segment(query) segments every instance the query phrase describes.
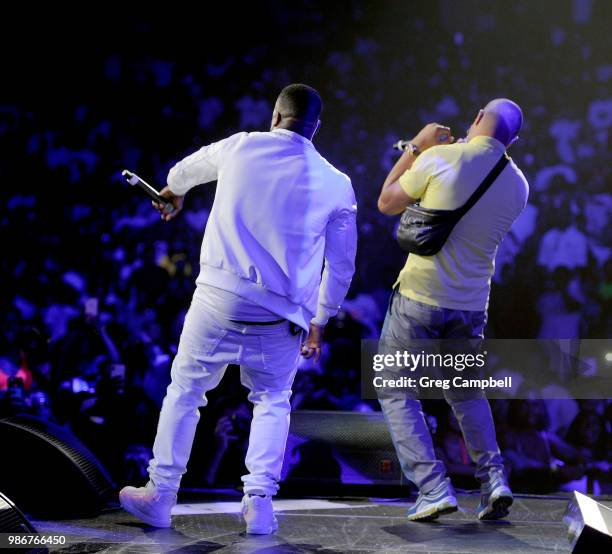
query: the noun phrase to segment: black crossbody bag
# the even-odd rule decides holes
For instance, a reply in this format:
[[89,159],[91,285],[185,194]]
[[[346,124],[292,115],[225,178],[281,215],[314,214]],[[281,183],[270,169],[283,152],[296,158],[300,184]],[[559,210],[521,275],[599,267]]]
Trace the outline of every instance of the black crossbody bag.
[[505,152],[493,168],[463,206],[454,210],[429,209],[414,205],[408,206],[402,214],[397,234],[397,240],[400,246],[404,251],[422,256],[432,256],[441,250],[456,224],[476,203],[484,194],[499,175],[509,161],[508,157]]

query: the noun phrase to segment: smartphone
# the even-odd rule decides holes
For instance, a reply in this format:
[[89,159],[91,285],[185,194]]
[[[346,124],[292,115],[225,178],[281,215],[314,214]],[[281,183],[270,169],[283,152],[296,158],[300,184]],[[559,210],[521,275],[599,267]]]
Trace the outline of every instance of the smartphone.
[[111,367],[110,371],[110,375],[111,379],[119,378],[120,379],[124,379],[125,377],[126,369],[124,364],[112,364]]
[[94,318],[98,316],[99,310],[99,303],[98,298],[92,297],[85,300],[85,315],[89,317],[93,317]]

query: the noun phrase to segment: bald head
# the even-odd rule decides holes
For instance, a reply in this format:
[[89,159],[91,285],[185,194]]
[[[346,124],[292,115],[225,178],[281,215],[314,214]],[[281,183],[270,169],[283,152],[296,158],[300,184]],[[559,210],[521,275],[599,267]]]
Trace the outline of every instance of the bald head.
[[478,114],[468,133],[468,140],[476,136],[490,136],[495,138],[501,142],[507,147],[515,141],[522,126],[523,122],[523,116],[521,108],[514,101],[504,98],[498,98],[489,102]]

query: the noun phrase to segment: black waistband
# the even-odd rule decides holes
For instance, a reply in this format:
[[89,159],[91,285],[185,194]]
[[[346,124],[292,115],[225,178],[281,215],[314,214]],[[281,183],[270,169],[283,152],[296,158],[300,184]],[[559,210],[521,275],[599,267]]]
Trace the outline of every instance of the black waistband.
[[288,320],[284,319],[278,319],[280,320],[266,321],[249,321],[233,320],[229,320],[235,323],[245,325],[274,325],[282,323]]

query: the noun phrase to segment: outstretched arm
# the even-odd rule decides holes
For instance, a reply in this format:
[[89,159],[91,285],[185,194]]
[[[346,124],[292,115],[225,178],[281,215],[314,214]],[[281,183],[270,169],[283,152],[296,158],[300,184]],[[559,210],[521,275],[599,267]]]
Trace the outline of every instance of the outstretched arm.
[[174,210],[168,214],[163,213],[162,205],[153,202],[153,206],[159,211],[164,221],[171,221],[182,209],[185,195],[189,190],[197,185],[217,180],[219,171],[227,154],[243,139],[249,134],[242,132],[203,147],[185,158],[173,166],[168,175],[167,182],[168,186],[160,191],[160,195],[170,201],[174,205]]

